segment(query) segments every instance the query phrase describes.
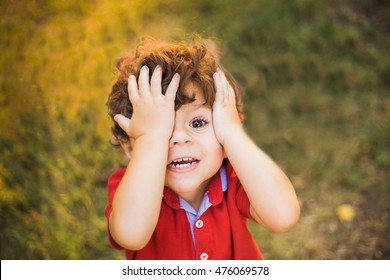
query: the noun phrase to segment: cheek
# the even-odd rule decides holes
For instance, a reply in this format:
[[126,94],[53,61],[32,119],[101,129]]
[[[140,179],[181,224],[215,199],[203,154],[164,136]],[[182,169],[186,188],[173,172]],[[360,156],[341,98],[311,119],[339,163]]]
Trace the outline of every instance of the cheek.
[[217,139],[214,132],[214,130],[211,125],[207,130],[205,130],[201,133],[197,134],[194,138],[196,143],[200,146],[203,151],[204,156],[210,157],[213,158],[224,158],[225,154],[224,150],[222,146]]
[[223,148],[222,146],[215,137],[210,137],[209,142],[208,140],[206,144],[205,142],[205,146],[210,156],[211,154],[215,157],[225,157],[225,153]]

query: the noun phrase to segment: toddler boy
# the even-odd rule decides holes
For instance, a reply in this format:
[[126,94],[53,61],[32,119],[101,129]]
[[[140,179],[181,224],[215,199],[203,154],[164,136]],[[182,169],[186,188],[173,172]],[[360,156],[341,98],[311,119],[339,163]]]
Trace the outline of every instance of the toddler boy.
[[251,219],[270,230],[278,232],[285,231],[296,223],[299,217],[299,206],[293,186],[281,169],[252,141],[243,128],[242,89],[230,75],[219,67],[215,57],[209,50],[206,44],[199,39],[190,42],[168,43],[146,40],[139,45],[134,55],[125,56],[118,63],[119,74],[113,86],[107,102],[108,111],[114,122],[112,132],[117,144],[121,145],[130,158],[127,168],[120,168],[110,178],[108,184],[108,204],[105,211],[108,223],[109,239],[115,249],[124,249],[127,259],[263,259],[262,255],[247,228],[247,220]]

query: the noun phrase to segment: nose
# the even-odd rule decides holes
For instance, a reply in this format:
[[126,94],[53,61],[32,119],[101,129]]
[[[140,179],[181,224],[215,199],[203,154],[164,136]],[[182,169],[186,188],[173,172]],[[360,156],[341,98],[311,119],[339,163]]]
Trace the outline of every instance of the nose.
[[188,144],[192,143],[192,139],[188,133],[185,129],[177,126],[175,126],[171,137],[169,142],[169,146],[171,147],[179,145]]

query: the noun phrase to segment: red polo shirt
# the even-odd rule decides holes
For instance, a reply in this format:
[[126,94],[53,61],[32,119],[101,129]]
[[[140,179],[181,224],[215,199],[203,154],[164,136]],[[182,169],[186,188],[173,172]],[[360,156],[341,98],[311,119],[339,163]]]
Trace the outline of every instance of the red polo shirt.
[[[185,210],[180,208],[180,198],[172,191],[165,186],[163,200],[161,205],[160,216],[155,230],[151,238],[145,247],[138,251],[125,250],[126,259],[162,260],[177,259],[189,260],[198,259],[213,259],[217,260],[228,259],[263,259],[262,255],[250,233],[247,228],[247,219],[251,217],[249,209],[250,204],[247,196],[231,165],[227,162],[226,171],[228,186],[226,193],[222,191],[221,180],[218,172],[211,180],[206,190],[210,201],[212,205],[194,223],[195,246],[193,240],[190,225]],[[105,214],[108,221],[112,208],[112,201],[116,190],[125,172],[125,168],[120,168],[108,179],[108,204],[105,210]],[[116,249],[124,250],[108,233],[110,244]]]

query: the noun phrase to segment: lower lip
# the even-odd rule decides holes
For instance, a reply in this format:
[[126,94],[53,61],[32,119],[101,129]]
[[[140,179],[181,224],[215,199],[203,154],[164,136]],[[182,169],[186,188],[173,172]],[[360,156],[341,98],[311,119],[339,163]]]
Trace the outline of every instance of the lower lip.
[[199,164],[199,161],[196,162],[196,163],[190,166],[183,168],[173,168],[168,166],[167,169],[169,171],[175,173],[185,173],[190,172],[197,168]]

